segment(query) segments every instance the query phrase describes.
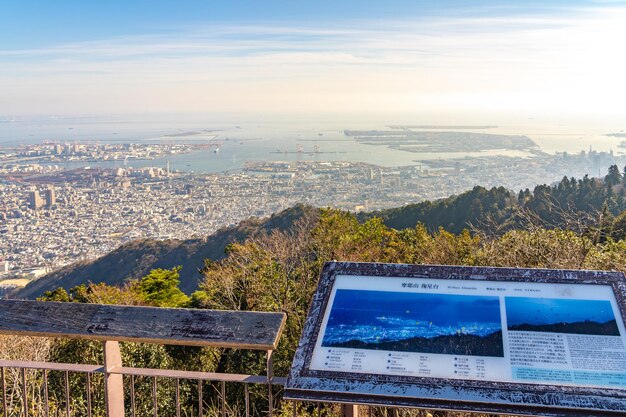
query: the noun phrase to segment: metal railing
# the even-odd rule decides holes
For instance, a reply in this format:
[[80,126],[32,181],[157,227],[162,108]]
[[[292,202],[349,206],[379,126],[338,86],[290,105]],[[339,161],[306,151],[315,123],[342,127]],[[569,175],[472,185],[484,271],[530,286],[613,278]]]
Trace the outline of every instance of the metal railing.
[[[174,408],[167,411],[166,415],[180,417],[218,417],[271,415],[275,414],[274,396],[272,390],[282,388],[287,380],[283,377],[273,377],[269,380],[267,375],[248,375],[240,374],[123,367],[112,369],[107,373],[126,377],[125,392],[130,400],[122,414],[110,414],[106,404],[96,406],[94,397],[99,396],[104,403],[108,402],[104,385],[105,368],[101,365],[88,365],[44,362],[0,360],[0,382],[2,390],[1,417],[94,417],[98,416],[121,417],[164,416],[159,407],[158,383],[162,380],[168,380],[173,386]],[[441,411],[437,413],[421,410],[387,406],[383,407],[364,405],[329,404],[318,402],[302,402],[290,401],[286,408],[293,417],[303,414],[312,417],[322,417],[326,415],[340,415],[344,417],[405,417],[468,416],[470,413],[457,413]],[[139,410],[137,406],[137,387],[139,378],[147,378],[150,382],[150,409]],[[251,387],[255,385],[267,385],[267,409],[252,411]],[[227,399],[227,384],[242,384],[244,405],[242,410],[230,408]],[[72,377],[84,378],[85,385],[83,389],[84,399],[84,407],[71,407],[73,393],[70,382]],[[52,407],[49,389],[51,372],[59,374],[62,387],[61,399],[63,403]],[[181,386],[185,381],[196,386],[195,408],[183,409]],[[20,389],[18,400],[12,405],[8,399],[8,370],[14,370]],[[218,405],[205,403],[204,388],[208,382],[217,384]],[[32,389],[29,397],[29,385],[35,384],[34,379],[41,384],[41,394],[39,398],[33,398]],[[29,379],[28,371],[39,373],[39,377]],[[101,383],[94,383],[95,377],[100,377]],[[328,407],[333,407],[332,413],[328,413]],[[483,414],[479,416],[495,416]]]
[[[112,391],[102,383],[97,384],[100,389],[99,396],[103,398],[107,416],[114,417],[125,415],[136,417],[140,415],[136,405],[137,396],[136,387],[138,378],[148,378],[151,382],[152,416],[159,416],[159,397],[158,382],[163,379],[170,381],[173,386],[174,399],[174,409],[167,414],[178,417],[182,416],[181,381],[194,382],[197,388],[197,405],[195,410],[187,410],[186,415],[205,417],[207,408],[212,408],[212,413],[225,417],[231,414],[226,395],[227,384],[243,384],[244,407],[240,415],[251,416],[250,385],[267,385],[267,415],[272,416],[274,409],[274,397],[273,390],[275,386],[282,387],[287,379],[270,375],[249,375],[239,374],[124,367],[117,367],[107,370],[101,365],[87,365],[45,362],[0,360],[0,381],[2,389],[2,417],[20,416],[27,417],[43,416],[47,417],[63,415],[67,417],[78,415],[94,416],[94,375],[102,376],[102,382],[109,376],[126,377],[126,390],[121,394],[126,394],[130,400],[121,415],[118,410],[115,415],[110,409],[111,403],[117,399],[110,397]],[[78,376],[84,379],[84,408],[72,410],[71,400],[73,395],[70,385],[70,376]],[[50,399],[50,372],[60,374],[63,391],[60,396],[63,404],[55,404],[54,412],[51,412]],[[205,403],[203,388],[207,382],[216,383],[218,388],[219,407],[208,407]],[[12,396],[19,395],[19,401],[11,403],[8,398],[9,379],[19,379],[15,382],[19,387],[19,392],[11,392]],[[40,384],[40,396],[34,399],[30,387],[35,383]],[[8,369],[17,371],[12,378],[8,375]],[[34,379],[28,371],[37,373]]]
[[[245,415],[247,417],[261,413],[252,411],[251,390],[257,397],[254,405],[266,400],[267,408],[263,405],[263,415],[274,417],[274,388],[285,384],[285,379],[273,377],[273,353],[277,346],[286,318],[285,313],[273,313],[162,308],[72,303],[39,302],[19,300],[2,300],[0,304],[0,334],[19,336],[35,336],[89,340],[102,343],[102,365],[84,365],[55,362],[0,360],[2,391],[2,417],[72,416],[76,415],[117,417],[147,415],[173,417]],[[250,375],[129,367],[123,365],[119,342],[135,342],[162,345],[174,345],[251,350],[266,353],[266,375]],[[241,412],[228,404],[227,384],[242,385],[243,406]],[[195,407],[188,397],[182,399],[181,387],[196,396]],[[137,384],[137,379],[147,379],[150,384]],[[203,391],[209,383],[214,392]],[[249,389],[264,384],[264,389]],[[171,381],[166,385],[158,383],[163,380]]]

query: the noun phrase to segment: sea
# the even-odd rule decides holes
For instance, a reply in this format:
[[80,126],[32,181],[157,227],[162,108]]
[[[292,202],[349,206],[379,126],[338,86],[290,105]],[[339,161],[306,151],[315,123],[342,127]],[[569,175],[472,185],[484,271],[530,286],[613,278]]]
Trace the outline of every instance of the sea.
[[[132,167],[164,166],[169,162],[171,169],[183,172],[210,173],[225,173],[240,170],[250,161],[347,161],[368,163],[384,167],[417,165],[429,160],[440,160],[469,157],[500,156],[528,158],[534,156],[531,152],[500,149],[481,152],[435,152],[413,153],[386,147],[359,143],[345,134],[344,130],[381,130],[400,123],[393,121],[336,120],[328,121],[277,119],[223,121],[194,116],[157,117],[153,116],[74,116],[47,116],[43,117],[0,117],[0,147],[51,141],[63,142],[122,143],[169,143],[219,142],[219,150],[209,149],[149,160],[129,162]],[[621,132],[619,125],[602,129],[592,126],[572,126],[561,124],[510,124],[493,126],[489,128],[461,129],[465,131],[499,134],[526,135],[536,143],[541,151],[551,154],[559,152],[577,153],[589,150],[623,152],[623,138],[607,136],[607,133]],[[67,168],[76,168],[86,166],[108,168],[122,166],[124,161],[104,161],[100,162],[77,162],[57,164]],[[406,119],[405,125],[432,125],[429,123],[413,123]]]
[[470,334],[484,337],[501,329],[500,304],[498,297],[397,292],[345,289],[337,289],[325,330],[323,341],[324,346],[356,340],[368,343],[385,340],[390,341],[404,340],[415,337],[431,338],[438,336],[461,334]]
[[327,328],[324,334],[323,345],[330,346],[356,340],[367,343],[375,343],[383,341],[400,341],[418,337],[429,338],[459,334],[469,334],[484,337],[501,330],[501,324],[497,322],[479,322],[461,321],[454,324],[441,325],[430,321],[409,320],[398,317],[381,316],[377,317],[375,323],[363,324],[344,324]]

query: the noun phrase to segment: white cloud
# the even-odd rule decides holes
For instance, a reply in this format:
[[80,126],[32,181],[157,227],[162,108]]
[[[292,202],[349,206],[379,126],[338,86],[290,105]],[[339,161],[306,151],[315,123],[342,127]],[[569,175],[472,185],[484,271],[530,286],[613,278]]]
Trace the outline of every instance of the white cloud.
[[481,111],[528,115],[543,114],[613,114],[623,116],[619,101],[626,93],[623,72],[626,67],[621,43],[626,37],[626,8],[613,7],[572,11],[568,15],[543,17],[467,17],[388,22],[353,22],[345,27],[304,28],[251,26],[235,27],[194,28],[172,34],[137,36],[53,46],[48,48],[0,52],[0,114],[38,113],[73,112],[209,111],[300,112],[416,112],[430,110],[457,112]]

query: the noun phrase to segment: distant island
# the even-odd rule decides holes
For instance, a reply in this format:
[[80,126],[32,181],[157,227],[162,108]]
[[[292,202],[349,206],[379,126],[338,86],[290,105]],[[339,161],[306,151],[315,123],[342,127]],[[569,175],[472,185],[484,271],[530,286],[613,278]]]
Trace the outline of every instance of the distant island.
[[498,128],[498,126],[492,125],[388,125],[387,127],[391,129],[439,129],[462,130],[476,130],[491,129]]
[[509,150],[526,151],[537,148],[536,142],[524,135],[509,135],[449,130],[434,131],[430,130],[413,130],[406,128],[385,130],[345,130],[344,134],[360,143],[375,146],[386,146],[390,148],[408,152],[420,153],[425,152],[478,152],[490,150]]
[[456,334],[436,336],[432,338],[420,337],[413,337],[408,339],[400,340],[373,342],[365,342],[358,340],[351,340],[346,342],[329,344],[326,346],[346,348],[409,352],[477,356],[504,357],[502,337],[502,331],[497,331],[485,336],[481,336],[473,334]]
[[217,132],[219,132],[219,130],[203,130],[201,131],[188,131],[163,135],[162,137],[167,138],[174,138],[183,137],[196,136],[209,134],[213,134]]
[[549,324],[528,324],[526,323],[508,326],[508,330],[513,331],[528,331],[539,332],[562,333],[593,335],[620,336],[619,329],[616,320],[612,320],[602,323],[591,321],[586,321],[571,323],[564,322]]

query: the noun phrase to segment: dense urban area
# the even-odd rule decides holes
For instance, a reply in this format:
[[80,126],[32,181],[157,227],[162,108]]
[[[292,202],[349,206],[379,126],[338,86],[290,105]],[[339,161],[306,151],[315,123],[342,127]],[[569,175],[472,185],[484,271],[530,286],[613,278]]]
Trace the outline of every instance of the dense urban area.
[[214,143],[201,145],[138,144],[90,145],[73,144],[70,148],[53,144],[30,145],[19,152],[0,152],[0,286],[17,287],[74,261],[98,258],[124,243],[138,238],[177,239],[203,238],[220,228],[231,225],[252,216],[263,217],[299,203],[357,211],[384,209],[444,197],[467,190],[478,184],[486,187],[503,186],[514,191],[560,180],[564,175],[581,177],[588,173],[600,175],[612,164],[624,165],[626,158],[609,152],[584,151],[574,155],[565,154],[549,155],[538,151],[530,158],[494,157],[450,159],[420,162],[410,166],[386,168],[364,163],[343,161],[249,162],[245,169],[233,173],[203,174],[170,171],[169,166],[134,168],[128,162],[117,168],[86,167],[67,169],[53,163],[71,158],[98,161],[113,159],[143,159],[188,152],[214,152]]

